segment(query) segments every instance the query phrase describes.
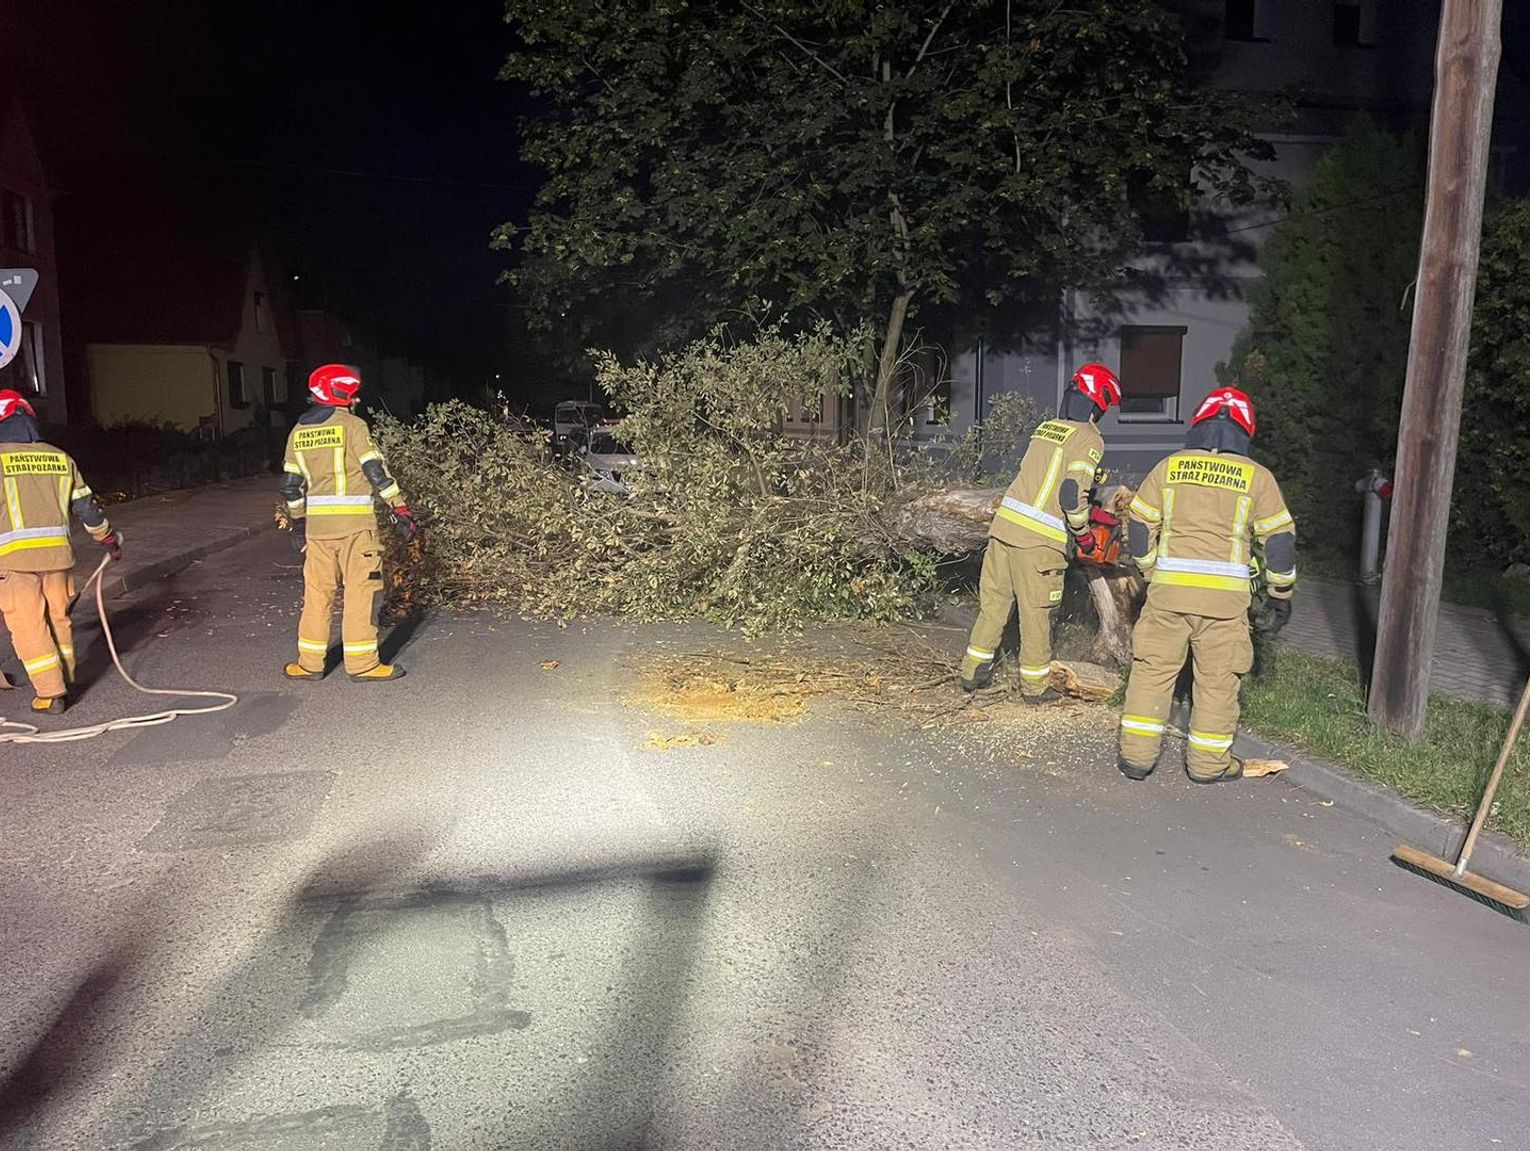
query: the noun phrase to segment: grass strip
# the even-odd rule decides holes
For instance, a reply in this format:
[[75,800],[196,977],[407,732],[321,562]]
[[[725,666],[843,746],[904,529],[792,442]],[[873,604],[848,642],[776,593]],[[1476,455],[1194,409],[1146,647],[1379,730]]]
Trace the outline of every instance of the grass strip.
[[[1308,654],[1279,644],[1261,650],[1261,668],[1244,681],[1242,722],[1257,732],[1308,751],[1389,788],[1421,806],[1464,821],[1469,820],[1506,735],[1510,717],[1507,711],[1490,705],[1431,696],[1425,736],[1413,745],[1377,727],[1367,716],[1361,679],[1355,664]],[[1487,826],[1510,837],[1522,851],[1530,851],[1530,753],[1523,738],[1504,775]]]

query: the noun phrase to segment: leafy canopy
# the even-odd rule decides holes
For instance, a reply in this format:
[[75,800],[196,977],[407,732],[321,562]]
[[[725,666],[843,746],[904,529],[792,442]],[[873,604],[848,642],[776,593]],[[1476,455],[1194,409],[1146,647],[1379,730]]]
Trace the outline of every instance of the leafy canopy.
[[1190,87],[1177,19],[1158,0],[879,2],[868,0],[507,0],[507,14],[522,38],[502,74],[529,86],[538,110],[524,124],[524,157],[546,169],[547,179],[526,227],[504,226],[498,241],[524,248],[515,279],[544,320],[599,317],[585,337],[640,347],[701,329],[761,298],[791,314],[828,316],[846,331],[869,319],[885,326],[897,296],[912,304],[991,305],[1061,282],[1088,283],[1107,277],[1142,238],[1129,187],[1185,204],[1193,165],[1203,193],[1241,203],[1257,190],[1241,159],[1264,150],[1250,135],[1251,108],[1231,94]]

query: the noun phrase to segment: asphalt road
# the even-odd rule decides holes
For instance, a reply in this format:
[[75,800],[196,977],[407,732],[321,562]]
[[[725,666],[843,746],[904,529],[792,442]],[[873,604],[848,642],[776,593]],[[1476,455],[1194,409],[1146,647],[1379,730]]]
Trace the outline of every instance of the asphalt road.
[[[230,688],[244,698],[232,712],[61,747],[5,747],[0,761],[0,1147],[268,1151],[512,1148],[1191,1148],[1212,1151],[1430,1151],[1530,1146],[1530,930],[1388,865],[1388,835],[1275,779],[1199,789],[1171,770],[1135,786],[1115,775],[1108,712],[1083,706],[1048,719],[1024,752],[826,706],[793,723],[725,728],[715,746],[651,748],[681,726],[623,700],[651,653],[738,642],[701,628],[525,625],[478,613],[434,616],[404,639],[409,678],[397,685],[287,684],[276,674],[294,642],[296,563],[279,538],[265,536],[128,598],[116,613],[134,672],[150,685]],[[101,677],[68,721],[145,709],[120,683]],[[84,678],[105,675],[99,643],[89,645]]]

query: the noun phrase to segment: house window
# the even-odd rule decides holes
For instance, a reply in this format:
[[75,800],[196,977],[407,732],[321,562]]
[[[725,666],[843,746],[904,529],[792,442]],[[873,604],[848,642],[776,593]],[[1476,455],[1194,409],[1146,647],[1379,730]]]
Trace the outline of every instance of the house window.
[[262,367],[262,402],[268,411],[273,408],[277,400],[276,393],[277,378],[275,369],[270,367]]
[[251,407],[251,399],[245,377],[244,367],[242,363],[230,360],[227,367],[229,400],[232,407],[242,409]]
[[[1173,190],[1152,185],[1152,173],[1139,170],[1130,175],[1128,182],[1128,201],[1139,220],[1144,240],[1151,243],[1179,243],[1189,240],[1190,217],[1187,198]],[[1187,168],[1182,185],[1188,190],[1190,184],[1190,174]]]
[[267,311],[265,301],[265,293],[257,290],[254,294],[254,318],[257,331],[265,332],[267,326]]
[[43,331],[41,325],[33,322],[23,321],[21,325],[18,354],[0,373],[0,387],[10,388],[36,396],[46,395],[46,382]]
[[1227,0],[1225,7],[1224,35],[1227,40],[1248,42],[1255,41],[1255,20],[1256,0]]
[[942,371],[936,376],[936,381],[924,398],[922,406],[923,421],[926,426],[949,426],[952,401],[952,381],[949,373]]
[[1120,330],[1122,399],[1120,409],[1120,420],[1127,422],[1178,422],[1183,342],[1187,328],[1176,326],[1125,326]]
[[5,189],[0,192],[0,245],[27,254],[35,253],[35,243],[33,209],[31,201],[24,195]]
[[1333,43],[1338,48],[1368,48],[1374,46],[1375,26],[1373,5],[1363,0],[1335,0],[1333,7]]

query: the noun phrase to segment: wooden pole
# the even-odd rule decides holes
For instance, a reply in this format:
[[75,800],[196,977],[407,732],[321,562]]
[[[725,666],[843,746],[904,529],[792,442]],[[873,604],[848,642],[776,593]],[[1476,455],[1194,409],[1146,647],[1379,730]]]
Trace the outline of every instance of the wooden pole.
[[1502,0],[1444,0],[1437,46],[1425,216],[1395,470],[1395,482],[1368,712],[1376,722],[1412,740],[1421,737],[1425,722],[1470,333],[1500,40]]

